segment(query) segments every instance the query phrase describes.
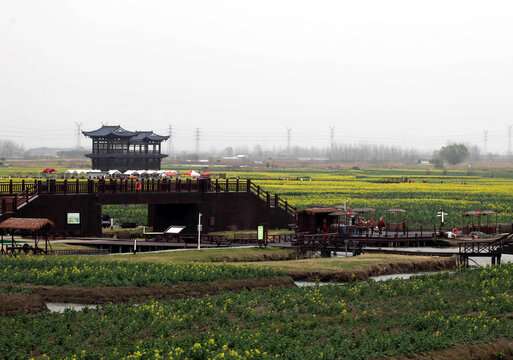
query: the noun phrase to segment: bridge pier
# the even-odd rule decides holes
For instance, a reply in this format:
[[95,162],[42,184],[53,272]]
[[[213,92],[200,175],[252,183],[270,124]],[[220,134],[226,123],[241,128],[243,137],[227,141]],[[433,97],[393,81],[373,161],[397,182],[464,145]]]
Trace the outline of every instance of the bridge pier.
[[500,265],[501,261],[501,255],[500,253],[498,254],[492,254],[491,261],[491,265]]
[[457,256],[457,266],[459,267],[468,268],[469,266],[469,259],[468,255],[460,254],[458,255]]
[[324,258],[330,258],[331,256],[331,251],[329,250],[321,250],[321,257]]

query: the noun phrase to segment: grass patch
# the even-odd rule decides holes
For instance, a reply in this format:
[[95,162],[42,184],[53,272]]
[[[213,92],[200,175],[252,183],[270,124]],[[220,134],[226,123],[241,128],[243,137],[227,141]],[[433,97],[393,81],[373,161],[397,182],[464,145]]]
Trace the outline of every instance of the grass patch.
[[[146,261],[183,264],[193,262],[206,262],[210,263],[215,262],[219,263],[226,262],[244,262],[253,263],[257,261],[259,265],[263,263],[261,261],[268,259],[289,259],[293,257],[293,251],[288,249],[271,248],[261,249],[256,246],[251,248],[218,249],[198,250],[193,250],[173,251],[157,253],[146,253],[142,252],[135,255],[124,255],[116,256],[117,260],[133,262]],[[97,256],[93,259],[103,260],[106,258]]]

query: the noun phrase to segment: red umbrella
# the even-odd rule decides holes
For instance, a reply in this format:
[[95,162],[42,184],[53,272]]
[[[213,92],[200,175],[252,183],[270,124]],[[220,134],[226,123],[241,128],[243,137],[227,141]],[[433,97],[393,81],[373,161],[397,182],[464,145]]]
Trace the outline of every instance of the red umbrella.
[[190,176],[192,174],[193,170],[191,170],[187,172],[183,175]]
[[167,171],[164,173],[166,176],[170,176],[177,175],[177,172],[173,171]]
[[45,174],[48,173],[56,172],[56,170],[52,168],[45,168],[41,173]]
[[201,175],[206,176],[208,176],[212,174],[208,171],[206,171]]

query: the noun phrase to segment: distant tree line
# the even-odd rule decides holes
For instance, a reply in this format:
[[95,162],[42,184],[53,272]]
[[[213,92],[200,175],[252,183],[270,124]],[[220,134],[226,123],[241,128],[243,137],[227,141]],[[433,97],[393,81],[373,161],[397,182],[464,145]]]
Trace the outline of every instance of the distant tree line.
[[[365,144],[337,144],[332,147],[324,148],[317,147],[295,146],[288,148],[281,146],[276,146],[269,148],[264,148],[259,145],[253,147],[245,146],[235,147],[229,146],[221,150],[212,149],[200,155],[182,152],[173,156],[178,159],[204,159],[216,157],[222,157],[235,158],[239,155],[245,155],[251,158],[262,159],[278,158],[287,159],[316,159],[337,162],[408,162],[429,161],[441,168],[447,163],[453,165],[466,160],[474,161],[483,159],[478,146],[465,144],[450,144],[435,151],[424,151],[413,148],[404,148],[396,146]],[[504,158],[498,155],[489,155],[486,160],[499,160]]]
[[0,158],[7,159],[22,159],[24,155],[25,151],[24,147],[22,145],[18,144],[11,140],[1,140],[0,138]]

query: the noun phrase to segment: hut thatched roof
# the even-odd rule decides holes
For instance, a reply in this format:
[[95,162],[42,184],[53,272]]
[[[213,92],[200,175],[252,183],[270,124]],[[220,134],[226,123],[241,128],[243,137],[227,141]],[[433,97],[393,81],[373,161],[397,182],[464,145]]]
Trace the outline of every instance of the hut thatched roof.
[[36,231],[44,229],[48,229],[56,225],[50,220],[45,218],[10,218],[0,223],[0,229],[11,229],[32,231]]
[[308,206],[308,208],[328,208],[328,206],[323,204],[310,204],[306,206]]
[[296,214],[300,214],[305,213],[309,215],[320,214],[327,214],[329,213],[338,211],[338,209],[332,208],[309,208],[311,209],[306,209],[296,210],[295,212]]
[[497,212],[490,210],[485,210],[481,211],[477,210],[473,210],[464,212],[463,211],[463,215],[469,216],[478,215],[488,215],[497,214]]
[[399,208],[394,208],[392,209],[385,210],[388,212],[391,213],[406,213],[406,210]]
[[350,210],[352,209],[350,207],[346,205],[347,206],[340,204],[342,205],[338,205],[334,206],[334,208],[338,209],[342,209],[341,210],[343,209]]
[[360,208],[353,208],[352,211],[355,212],[360,213],[373,212],[377,211],[373,208],[367,207],[362,207]]

